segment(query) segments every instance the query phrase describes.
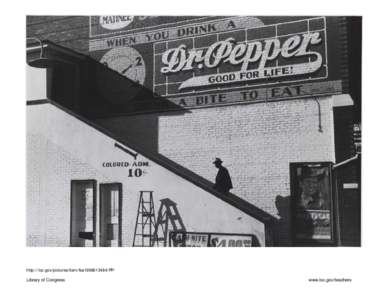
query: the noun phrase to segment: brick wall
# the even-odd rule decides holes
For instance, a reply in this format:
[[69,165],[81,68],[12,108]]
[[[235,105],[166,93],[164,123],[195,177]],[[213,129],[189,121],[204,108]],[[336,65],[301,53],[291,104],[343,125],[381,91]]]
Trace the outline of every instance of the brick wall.
[[26,32],[27,37],[36,37],[43,40],[49,40],[60,45],[74,50],[81,53],[88,54],[89,22],[89,16],[27,16],[26,21],[27,25]]
[[[184,114],[155,114],[99,120],[100,124],[136,143],[141,145],[166,157],[209,180],[214,181],[217,170],[212,163],[215,157],[220,157],[230,172],[234,186],[233,193],[275,216],[279,221],[275,229],[275,239],[284,246],[290,243],[289,204],[290,189],[289,162],[326,161],[334,161],[334,137],[332,105],[332,97],[319,98],[321,109],[322,132],[318,131],[319,119],[317,102],[311,99],[229,106],[200,109],[194,109]],[[150,139],[157,138],[157,142],[150,143]]]
[[123,187],[122,228],[122,246],[132,246],[140,190],[154,190],[155,209],[158,211],[161,199],[169,198],[176,203],[187,231],[231,233],[248,233],[256,236],[261,245],[265,245],[265,231],[264,224],[189,181],[163,167],[146,157],[139,154],[136,161],[149,163],[145,175],[140,177],[128,177],[128,168],[106,168],[101,165],[105,162],[134,162],[133,158],[123,151],[114,146],[116,141],[85,123],[50,104],[28,105],[27,114],[27,211],[26,246],[70,246],[70,196],[71,180],[86,180],[93,179],[97,181],[96,202],[97,246],[99,242],[99,184],[104,183],[121,182]]
[[27,246],[68,246],[70,242],[70,226],[63,226],[70,224],[70,181],[73,179],[82,179],[97,178],[101,181],[109,179],[103,176],[96,169],[85,162],[83,162],[73,155],[49,140],[44,135],[36,134],[29,134],[27,138],[27,211],[26,225],[27,227]]
[[[119,136],[144,147],[148,150],[164,156],[209,180],[213,181],[217,171],[212,164],[214,157],[221,157],[231,174],[234,186],[233,193],[265,210],[279,219],[279,228],[275,228],[277,239],[283,244],[289,244],[289,163],[305,161],[334,161],[334,136],[331,97],[320,98],[323,132],[318,132],[318,104],[311,99],[229,106],[191,110],[182,114],[164,113],[115,118],[97,121],[107,127]],[[27,36],[35,36],[49,40],[82,53],[88,54],[89,25],[87,16],[61,16],[51,17],[33,16],[27,18]]]

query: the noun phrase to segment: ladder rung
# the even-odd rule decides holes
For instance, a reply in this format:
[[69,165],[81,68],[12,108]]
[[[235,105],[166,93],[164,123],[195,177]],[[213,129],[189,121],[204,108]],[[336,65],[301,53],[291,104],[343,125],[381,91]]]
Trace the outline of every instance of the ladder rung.
[[147,216],[150,217],[154,215],[151,213],[142,213],[143,216]]

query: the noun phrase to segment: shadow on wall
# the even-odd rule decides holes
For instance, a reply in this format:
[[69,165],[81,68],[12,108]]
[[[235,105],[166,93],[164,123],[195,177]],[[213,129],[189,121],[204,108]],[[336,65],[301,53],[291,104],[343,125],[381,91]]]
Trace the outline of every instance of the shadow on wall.
[[93,61],[89,63],[88,70],[87,91],[84,95],[83,102],[80,106],[82,114],[102,126],[108,129],[113,133],[144,149],[148,152],[157,153],[159,147],[158,143],[159,137],[159,118],[163,116],[170,116],[187,114],[191,112],[183,107],[178,105],[166,98],[157,94],[152,90],[138,83],[131,80],[119,73],[102,64]]
[[[124,75],[124,71],[132,66],[122,66],[124,70],[119,69],[115,71],[108,66],[100,63],[90,57],[47,41],[41,41],[45,46],[44,59],[39,57],[39,52],[27,54],[27,63],[34,64],[34,67],[47,68],[47,95],[49,99],[74,112],[107,128],[119,136],[126,137],[135,137],[136,142],[152,152],[156,152],[158,148],[158,138],[159,118],[163,115],[181,115],[191,112],[164,97],[158,95],[138,82],[132,81]],[[42,63],[46,62],[47,66]]]
[[272,234],[273,242],[274,246],[292,246],[291,217],[291,196],[282,197],[281,195],[277,195],[275,199],[275,204],[278,212],[277,214],[279,218],[275,221],[272,227]]
[[[272,237],[274,246],[296,246],[293,242],[292,221],[292,212],[291,197],[289,196],[283,197],[279,195],[275,199],[275,203],[278,213],[279,218],[273,223],[272,230]],[[301,210],[299,207],[299,213],[309,217],[304,219],[303,232],[304,238],[309,241],[309,245],[319,244],[314,242],[312,238],[314,233],[314,229],[313,222],[314,222],[309,213],[305,213],[308,211]]]
[[[65,55],[69,56],[69,61],[52,68],[48,73],[49,99],[72,111],[94,124],[98,124],[105,133],[136,151],[151,159],[226,202],[253,217],[267,224],[272,224],[275,218],[269,214],[237,196],[230,193],[226,195],[218,192],[213,188],[214,183],[209,181],[188,169],[164,156],[159,153],[159,117],[187,114],[192,112],[157,94],[144,86],[125,77],[122,72],[115,71],[87,56],[78,55],[70,55],[73,51],[48,42],[50,51],[45,54],[53,58],[61,58],[62,63]],[[59,89],[54,87],[68,82],[65,88]]]
[[107,89],[101,88],[101,75],[95,78],[89,82],[89,96],[86,98],[90,103],[80,105],[84,116],[93,121],[116,136],[122,141],[125,141],[133,150],[137,151],[159,163],[191,182],[251,216],[260,220],[266,224],[272,224],[275,218],[269,214],[237,196],[231,193],[225,194],[217,192],[213,187],[214,183],[195,173],[165,156],[159,153],[159,118],[167,116],[171,117],[191,113],[191,111],[180,106],[172,102],[167,98],[157,95],[152,91],[143,86],[136,83],[111,70],[106,70],[106,67],[100,64],[93,65],[93,68],[99,72],[93,71],[91,75],[106,71],[103,76],[104,85]]

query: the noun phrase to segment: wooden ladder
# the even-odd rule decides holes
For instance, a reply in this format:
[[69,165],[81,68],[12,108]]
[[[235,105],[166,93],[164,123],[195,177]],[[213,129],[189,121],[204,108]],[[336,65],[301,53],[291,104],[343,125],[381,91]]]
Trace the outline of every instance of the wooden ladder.
[[160,200],[161,204],[158,213],[157,222],[156,220],[155,230],[152,241],[153,241],[153,244],[161,242],[164,247],[168,246],[168,235],[170,229],[175,232],[186,232],[186,229],[184,225],[181,217],[177,208],[177,204],[171,200],[167,198]]
[[[140,191],[138,210],[137,215],[134,235],[133,240],[133,247],[149,247],[154,246],[153,237],[154,239],[155,221],[155,212],[153,198],[153,191]],[[148,193],[148,197],[144,196]]]

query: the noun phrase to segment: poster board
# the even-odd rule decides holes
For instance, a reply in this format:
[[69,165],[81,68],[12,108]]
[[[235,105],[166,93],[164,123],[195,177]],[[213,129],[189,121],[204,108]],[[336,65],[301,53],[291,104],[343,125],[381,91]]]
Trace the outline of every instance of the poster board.
[[290,163],[290,170],[291,200],[291,213],[293,244],[300,245],[312,246],[317,244],[322,245],[324,244],[331,245],[335,244],[335,221],[334,217],[335,207],[333,199],[332,186],[332,163],[328,162],[312,163]]
[[217,233],[195,232],[183,232],[171,231],[169,235],[169,246],[172,247],[256,247],[260,246],[259,242],[255,236],[251,234],[227,233]]

